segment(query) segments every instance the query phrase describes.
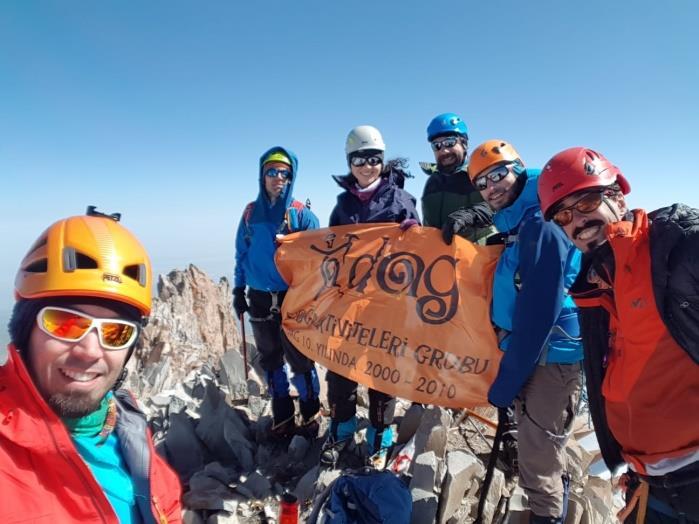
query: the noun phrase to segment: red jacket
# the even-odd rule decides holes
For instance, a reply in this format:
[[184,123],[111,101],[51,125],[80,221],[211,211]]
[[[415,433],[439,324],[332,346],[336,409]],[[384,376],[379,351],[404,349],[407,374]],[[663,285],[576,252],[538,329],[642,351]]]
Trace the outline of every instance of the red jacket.
[[[694,416],[699,410],[699,367],[671,335],[660,313],[653,287],[650,227],[648,216],[642,210],[635,210],[632,221],[622,221],[607,226],[609,256],[596,274],[607,274],[599,281],[612,282],[613,288],[591,287],[587,292],[573,291],[576,302],[584,314],[586,308],[604,307],[609,316],[608,326],[604,333],[607,340],[604,377],[601,384],[607,426],[620,446],[623,459],[632,464],[639,473],[646,474],[646,465],[657,463],[662,460],[686,456],[699,449],[699,420]],[[586,344],[586,351],[592,349]]]
[[[35,387],[14,347],[10,344],[8,361],[0,367],[0,521],[4,524],[23,522],[58,524],[75,522],[118,524],[118,519],[105,494],[76,449],[64,424],[45,402]],[[122,446],[122,453],[132,476],[140,512],[145,523],[152,522],[159,524],[182,522],[180,501],[181,489],[178,477],[155,451],[143,414],[138,411],[132,398],[121,390],[116,395],[118,411],[116,432]]]

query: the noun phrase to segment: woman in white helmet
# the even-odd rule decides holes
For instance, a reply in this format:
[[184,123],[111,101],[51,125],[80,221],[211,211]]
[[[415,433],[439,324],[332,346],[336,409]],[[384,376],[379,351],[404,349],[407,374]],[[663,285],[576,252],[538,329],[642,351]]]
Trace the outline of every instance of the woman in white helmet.
[[[366,124],[352,129],[347,137],[345,151],[350,172],[346,175],[333,177],[343,190],[337,198],[337,203],[330,216],[329,226],[366,223],[391,222],[400,223],[403,230],[420,223],[416,207],[416,199],[403,189],[405,179],[411,176],[407,169],[407,159],[401,158],[385,161],[384,156],[386,147],[379,130]],[[328,387],[328,399],[331,409],[330,442],[350,441],[357,427],[356,408],[356,397],[357,383],[330,371],[327,375]],[[368,454],[382,461],[386,450],[393,442],[392,424],[395,410],[395,397],[369,388],[370,407],[369,411],[370,425],[367,431]]]

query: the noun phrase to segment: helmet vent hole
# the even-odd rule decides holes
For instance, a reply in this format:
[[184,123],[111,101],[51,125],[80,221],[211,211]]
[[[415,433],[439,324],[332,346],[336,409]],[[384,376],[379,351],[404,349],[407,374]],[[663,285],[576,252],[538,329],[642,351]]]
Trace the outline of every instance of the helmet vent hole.
[[48,261],[45,257],[32,263],[25,267],[24,270],[25,272],[34,273],[46,273],[48,270]]
[[82,253],[76,252],[76,269],[97,269],[98,265],[97,261],[90,257]]
[[137,281],[142,286],[146,286],[146,270],[144,264],[137,264],[124,267],[123,272],[124,275],[132,279]]

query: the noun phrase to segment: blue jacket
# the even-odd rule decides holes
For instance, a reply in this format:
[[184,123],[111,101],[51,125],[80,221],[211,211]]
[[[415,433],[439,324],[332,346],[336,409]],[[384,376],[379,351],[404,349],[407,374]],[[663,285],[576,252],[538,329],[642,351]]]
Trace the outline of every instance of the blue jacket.
[[[276,234],[286,234],[291,232],[319,228],[319,222],[315,214],[298,202],[293,200],[293,186],[298,174],[297,170],[298,164],[296,156],[290,151],[281,147],[274,147],[264,153],[260,159],[259,182],[259,193],[257,199],[247,206],[239,223],[236,238],[236,263],[234,275],[234,287],[249,287],[257,290],[268,291],[282,291],[288,289],[287,285],[278,272],[274,262],[274,256],[277,246],[275,240]],[[265,189],[262,160],[275,151],[283,152],[292,162],[292,177],[279,199],[272,205]]]
[[540,170],[528,170],[521,174],[527,178],[522,191],[515,203],[493,215],[497,230],[507,235],[505,247],[496,267],[491,318],[494,324],[503,331],[500,347],[505,351],[495,380],[489,392],[489,402],[500,407],[509,407],[538,364],[574,363],[583,360],[576,306],[568,292],[579,271],[581,255],[558,226],[543,219],[537,196],[537,183]]
[[340,187],[346,190],[337,196],[337,203],[330,216],[329,226],[364,223],[395,222],[399,223],[406,219],[416,219],[419,223],[419,218],[416,208],[416,200],[412,195],[403,189],[405,179],[408,174],[399,167],[393,167],[389,162],[386,170],[381,176],[383,180],[369,200],[363,202],[355,192],[356,178],[351,174],[333,177]]

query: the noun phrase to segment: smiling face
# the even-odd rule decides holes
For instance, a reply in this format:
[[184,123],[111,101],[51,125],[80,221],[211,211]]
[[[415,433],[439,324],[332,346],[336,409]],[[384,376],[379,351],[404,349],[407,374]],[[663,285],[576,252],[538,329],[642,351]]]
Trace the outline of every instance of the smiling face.
[[507,207],[513,203],[517,197],[517,177],[512,171],[511,166],[507,166],[509,170],[508,174],[495,183],[487,175],[492,171],[497,171],[504,167],[500,165],[496,165],[486,171],[477,177],[474,181],[481,178],[487,181],[487,187],[479,192],[484,200],[493,210],[498,211]]
[[[459,137],[452,137],[457,139],[453,147],[443,147],[438,151],[433,149],[435,160],[440,170],[447,172],[452,172],[462,165],[466,157],[467,151],[463,138]],[[440,141],[447,137],[441,137],[434,140],[435,141]]]
[[275,162],[267,162],[263,167],[265,189],[271,201],[276,201],[280,196],[285,187],[289,183],[289,179],[285,178],[281,175],[273,176],[267,176],[266,174],[270,169],[282,170],[291,173],[291,167],[283,162]]
[[[31,333],[25,360],[36,387],[52,409],[61,417],[76,418],[86,415],[96,410],[104,396],[115,384],[125,363],[129,350],[105,351],[100,344],[97,331],[94,327],[79,342],[69,342],[56,339],[43,331],[35,324]],[[77,303],[70,308],[97,318],[120,318],[116,312],[107,307]]]
[[365,188],[377,180],[381,174],[383,164],[371,165],[367,161],[363,165],[358,167],[354,165],[350,164],[351,173],[355,178],[360,187]]
[[[628,210],[622,193],[618,191],[608,191],[604,193],[600,193],[599,188],[591,191],[587,190],[570,195],[564,199],[556,206],[558,210],[570,208],[572,212],[572,220],[562,227],[567,235],[577,248],[584,253],[589,253],[607,241],[606,232],[606,225],[621,221]],[[589,212],[583,213],[575,205],[588,195],[600,194],[599,206]]]

